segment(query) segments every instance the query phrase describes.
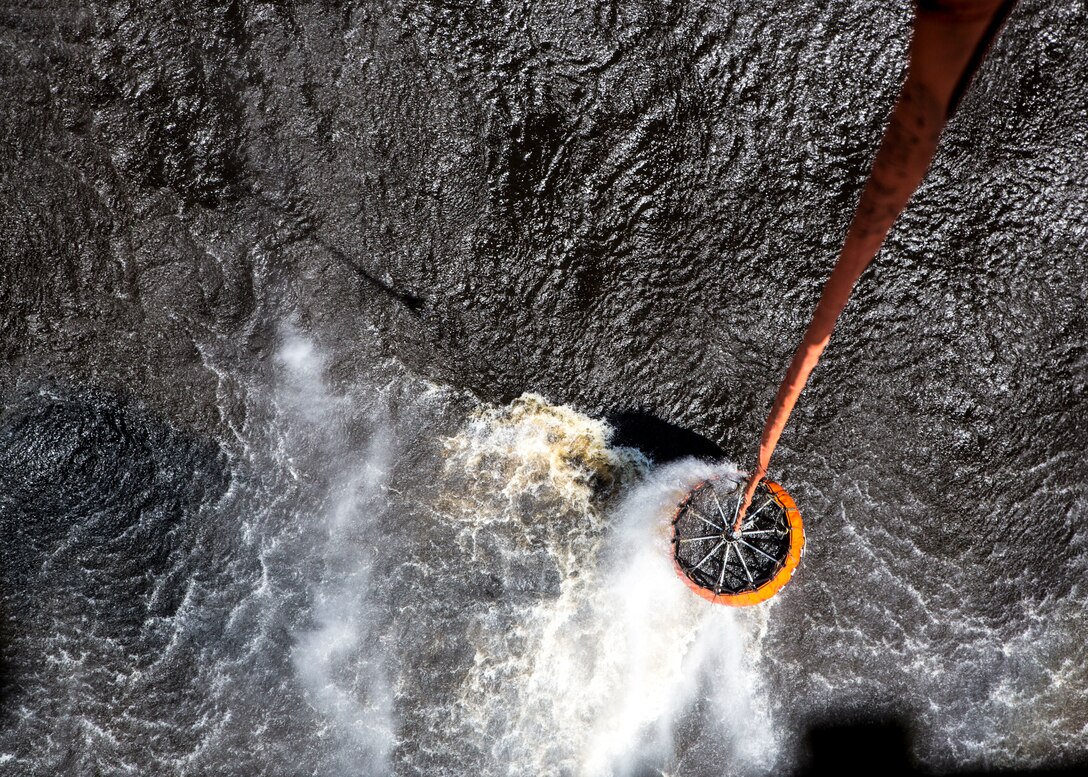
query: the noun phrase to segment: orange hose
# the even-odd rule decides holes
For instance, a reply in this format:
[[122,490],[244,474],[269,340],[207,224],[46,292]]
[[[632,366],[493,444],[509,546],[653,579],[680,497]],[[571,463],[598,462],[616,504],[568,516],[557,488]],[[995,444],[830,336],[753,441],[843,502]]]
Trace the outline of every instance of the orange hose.
[[918,4],[910,48],[908,72],[838,260],[825,285],[811,321],[781,383],[762,434],[757,465],[749,477],[734,528],[739,531],[759,481],[765,476],[775,447],[804,386],[827,345],[838,318],[849,299],[853,287],[878,252],[891,227],[923,179],[936,150],[939,135],[969,80],[1014,3],[1008,0],[927,0]]

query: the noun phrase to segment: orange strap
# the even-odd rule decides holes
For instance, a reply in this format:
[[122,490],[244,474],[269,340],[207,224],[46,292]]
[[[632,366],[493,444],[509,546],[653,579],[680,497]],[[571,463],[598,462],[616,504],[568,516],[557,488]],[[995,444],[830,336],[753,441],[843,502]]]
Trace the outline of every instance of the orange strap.
[[762,433],[757,466],[749,478],[734,528],[739,530],[759,481],[765,476],[773,452],[799,396],[829,340],[837,320],[855,284],[880,249],[889,230],[921,182],[934,155],[941,130],[1015,0],[925,0],[918,3],[909,57],[908,75],[899,96],[835,268],[826,283],[811,322],[781,384]]

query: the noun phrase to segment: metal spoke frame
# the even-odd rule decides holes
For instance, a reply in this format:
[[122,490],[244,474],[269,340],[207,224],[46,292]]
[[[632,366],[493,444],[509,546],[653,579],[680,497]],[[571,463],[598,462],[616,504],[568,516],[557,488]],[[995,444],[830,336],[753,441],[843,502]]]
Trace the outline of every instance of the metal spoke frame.
[[[704,482],[691,491],[679,507],[673,522],[674,529],[673,546],[675,558],[680,571],[698,586],[716,595],[735,594],[755,590],[774,577],[782,567],[789,549],[789,524],[784,505],[762,484],[757,489],[756,496],[758,508],[748,513],[738,535],[733,533],[733,526],[740,504],[740,489],[731,481],[713,479]],[[710,519],[708,515],[717,516],[722,524]]]

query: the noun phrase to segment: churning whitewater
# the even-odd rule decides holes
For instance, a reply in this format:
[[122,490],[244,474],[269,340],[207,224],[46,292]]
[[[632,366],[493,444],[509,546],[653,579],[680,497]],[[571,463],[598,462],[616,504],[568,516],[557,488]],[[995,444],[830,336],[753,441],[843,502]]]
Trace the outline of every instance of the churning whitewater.
[[459,700],[473,738],[511,773],[600,775],[625,774],[651,764],[673,764],[675,724],[699,701],[708,705],[708,715],[716,720],[726,762],[738,767],[767,768],[774,760],[773,735],[754,680],[760,656],[760,628],[768,612],[738,613],[705,606],[678,579],[671,563],[670,520],[678,499],[697,482],[715,475],[740,481],[735,468],[686,461],[655,469],[635,450],[608,448],[609,429],[566,408],[549,406],[539,396],[525,395],[507,409],[478,411],[465,430],[448,442],[448,469],[471,482],[460,518],[466,544],[474,549],[482,533],[507,568],[519,564],[527,553],[540,552],[555,569],[554,595],[511,609],[498,606],[470,626],[475,654]]
[[[530,393],[501,406],[419,379],[395,360],[375,355],[368,381],[336,377],[334,356],[292,326],[281,330],[267,390],[220,369],[222,412],[231,418],[230,433],[212,444],[194,441],[129,399],[56,387],[31,390],[4,417],[4,520],[18,514],[25,550],[6,567],[23,582],[10,647],[21,676],[20,703],[0,737],[0,759],[17,774],[62,771],[204,774],[227,767],[248,773],[557,775],[760,774],[796,763],[798,745],[789,716],[822,706],[833,692],[854,683],[859,695],[872,693],[851,657],[810,674],[794,644],[812,638],[788,594],[744,611],[709,605],[686,588],[672,566],[669,525],[678,500],[694,485],[712,476],[739,483],[735,467],[688,459],[657,466],[635,449],[613,446],[608,425]],[[930,611],[928,626],[898,648],[886,682],[936,701],[922,720],[923,743],[1004,741],[1011,750],[1037,747],[1039,732],[1069,742],[1082,722],[1076,692],[1086,678],[1074,658],[1082,592],[1034,617],[995,654],[987,624]],[[851,533],[851,564],[888,595],[904,597],[900,609],[872,614],[888,623],[907,616],[921,595],[891,579],[866,537]],[[989,698],[967,706],[946,683],[963,683],[962,665],[936,648],[952,632],[961,652],[991,666]],[[1024,709],[1035,710],[1038,726],[1023,727]],[[59,510],[69,517],[68,529],[50,522]]]
[[[742,614],[705,606],[680,583],[672,567],[668,524],[677,499],[694,484],[713,475],[740,481],[735,468],[690,460],[656,468],[635,449],[610,447],[608,426],[528,393],[505,408],[473,403],[455,433],[441,439],[424,489],[392,478],[398,456],[420,463],[417,452],[402,448],[397,419],[380,392],[365,406],[352,394],[336,395],[325,385],[322,360],[310,343],[293,335],[278,353],[285,374],[274,403],[286,425],[284,459],[295,477],[306,477],[294,450],[329,463],[319,510],[308,516],[318,568],[310,585],[309,628],[294,632],[290,663],[304,697],[321,721],[313,733],[329,743],[322,762],[338,775],[393,771],[392,755],[400,737],[402,754],[448,756],[456,750],[482,774],[623,775],[653,764],[676,766],[676,725],[695,709],[716,729],[716,755],[740,770],[768,768],[776,759],[773,729],[757,680],[767,609]],[[459,642],[463,665],[434,667],[452,675],[439,680],[424,670],[414,686],[412,669],[397,677],[398,666],[416,657],[400,653],[400,630],[420,629],[424,640]],[[486,607],[462,601],[463,611],[450,620],[446,599],[459,593],[451,567],[486,578]],[[398,532],[416,541],[393,549],[409,585],[382,585],[376,567],[391,568],[376,557],[389,534]],[[421,526],[382,527],[410,500],[420,512]],[[370,434],[354,448],[344,434],[364,418]],[[448,393],[428,386],[412,404],[442,403]],[[414,712],[407,721],[397,720],[394,697]],[[420,754],[402,745],[421,729]]]

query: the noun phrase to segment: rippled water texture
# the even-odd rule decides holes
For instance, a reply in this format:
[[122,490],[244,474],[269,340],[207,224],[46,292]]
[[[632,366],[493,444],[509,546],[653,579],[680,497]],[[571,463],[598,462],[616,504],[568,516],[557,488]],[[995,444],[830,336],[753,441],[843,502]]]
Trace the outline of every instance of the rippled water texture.
[[[909,725],[913,756],[935,770],[1055,766],[1088,758],[1088,494],[1088,269],[1088,14],[1082,3],[1020,2],[946,133],[932,171],[859,290],[790,425],[771,474],[797,499],[809,539],[802,567],[782,594],[753,610],[718,609],[692,595],[672,572],[666,527],[677,499],[690,484],[749,465],[765,412],[842,238],[904,68],[909,9],[893,3],[838,0],[816,3],[411,4],[171,3],[10,4],[0,10],[0,766],[2,774],[687,775],[789,773],[813,724],[892,717]],[[607,426],[615,418],[646,420],[641,435]],[[647,438],[668,425],[702,437]]]

